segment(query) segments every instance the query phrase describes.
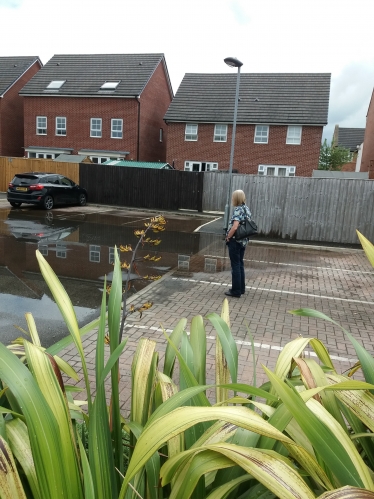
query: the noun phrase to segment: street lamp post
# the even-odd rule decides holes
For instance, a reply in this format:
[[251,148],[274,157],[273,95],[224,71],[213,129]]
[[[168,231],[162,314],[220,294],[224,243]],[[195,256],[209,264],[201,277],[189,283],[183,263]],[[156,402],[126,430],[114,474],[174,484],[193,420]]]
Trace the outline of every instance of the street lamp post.
[[229,176],[226,205],[225,204],[224,221],[224,225],[223,230],[225,234],[228,227],[230,207],[231,194],[232,186],[232,176],[234,153],[235,145],[236,125],[238,105],[239,97],[240,75],[240,69],[243,63],[237,59],[232,57],[224,58],[224,61],[228,66],[233,67],[238,69],[237,76],[236,88],[235,101],[233,122],[232,137],[230,157],[229,170]]

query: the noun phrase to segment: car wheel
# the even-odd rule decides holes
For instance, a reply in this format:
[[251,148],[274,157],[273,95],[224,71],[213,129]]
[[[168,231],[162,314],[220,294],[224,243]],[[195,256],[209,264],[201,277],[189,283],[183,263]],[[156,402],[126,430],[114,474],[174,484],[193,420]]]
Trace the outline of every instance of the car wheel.
[[47,225],[51,225],[53,222],[53,213],[49,211],[45,216],[45,222]]
[[10,205],[15,208],[16,208],[20,207],[22,203],[18,202],[10,202]]
[[43,203],[43,205],[46,210],[50,210],[52,209],[54,205],[54,201],[52,197],[53,196],[48,195],[44,198]]
[[85,206],[87,201],[87,198],[85,194],[83,193],[82,192],[79,196],[79,205],[81,206]]

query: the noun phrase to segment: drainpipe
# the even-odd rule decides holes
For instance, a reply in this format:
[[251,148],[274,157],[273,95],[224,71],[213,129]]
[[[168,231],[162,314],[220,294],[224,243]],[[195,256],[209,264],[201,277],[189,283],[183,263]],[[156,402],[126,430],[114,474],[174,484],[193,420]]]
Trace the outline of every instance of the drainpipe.
[[140,138],[140,100],[140,96],[135,96],[136,99],[138,103],[138,121],[137,140],[137,156],[136,160],[139,161],[139,156]]

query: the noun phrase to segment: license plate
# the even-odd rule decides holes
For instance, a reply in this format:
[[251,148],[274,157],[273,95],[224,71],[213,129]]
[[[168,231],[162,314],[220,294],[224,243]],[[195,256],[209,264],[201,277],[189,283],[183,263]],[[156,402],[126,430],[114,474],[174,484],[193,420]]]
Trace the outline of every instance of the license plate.
[[16,190],[19,191],[27,192],[28,188],[27,190],[27,187],[16,187]]

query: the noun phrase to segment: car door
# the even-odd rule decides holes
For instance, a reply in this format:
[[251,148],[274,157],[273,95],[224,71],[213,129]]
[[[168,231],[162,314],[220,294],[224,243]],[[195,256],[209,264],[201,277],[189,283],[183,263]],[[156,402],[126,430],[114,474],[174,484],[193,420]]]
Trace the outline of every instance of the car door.
[[72,204],[77,203],[78,199],[77,193],[77,189],[74,189],[75,183],[71,180],[68,178],[64,176],[59,176],[59,181],[62,187],[63,193],[63,199],[65,204]]
[[46,186],[48,190],[48,191],[47,195],[51,195],[53,197],[54,203],[55,204],[63,204],[63,190],[59,180],[59,175],[55,174],[56,175],[50,175],[46,176],[43,180],[43,182]]

